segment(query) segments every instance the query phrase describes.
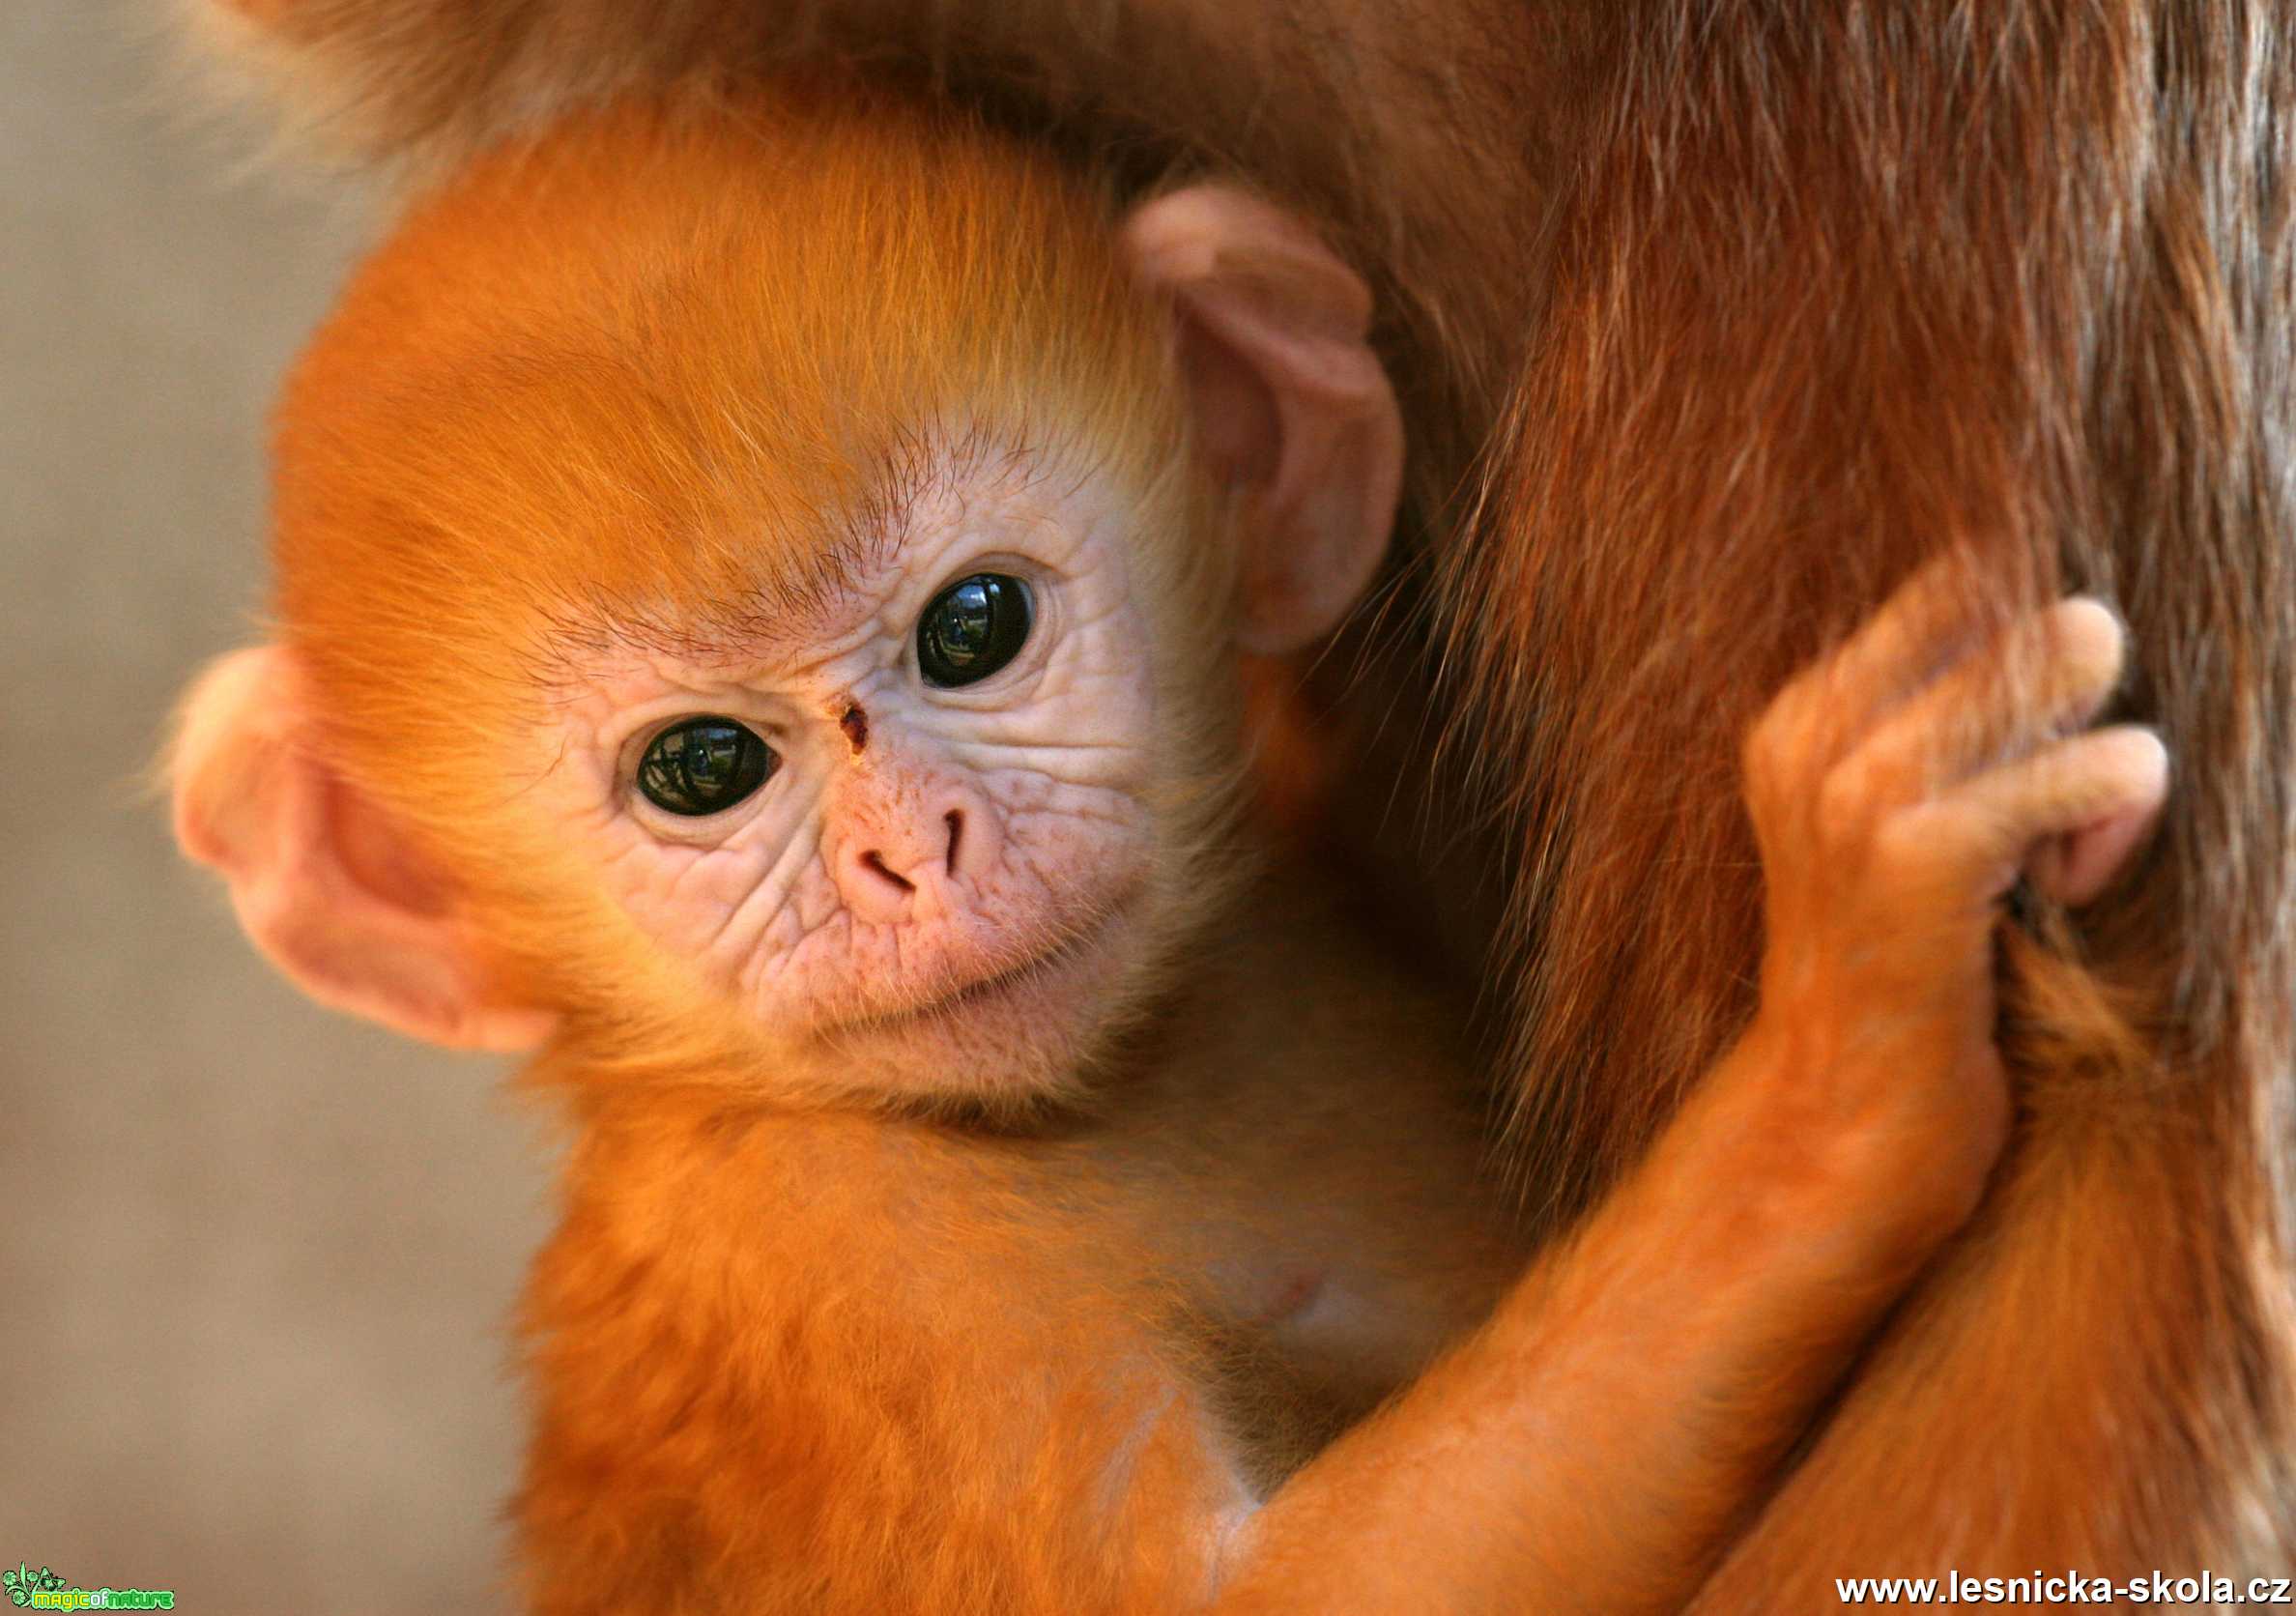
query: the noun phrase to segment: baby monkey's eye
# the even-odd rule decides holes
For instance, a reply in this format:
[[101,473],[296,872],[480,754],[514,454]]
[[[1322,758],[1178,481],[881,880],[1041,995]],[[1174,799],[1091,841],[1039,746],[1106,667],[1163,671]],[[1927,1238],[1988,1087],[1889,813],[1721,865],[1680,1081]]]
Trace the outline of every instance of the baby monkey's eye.
[[669,812],[689,817],[708,816],[730,808],[751,795],[778,766],[779,758],[757,734],[731,718],[703,716],[680,720],[652,739],[638,767],[638,787],[652,803]]
[[1032,624],[1032,606],[1027,587],[1019,578],[993,573],[976,573],[947,587],[928,604],[916,629],[920,672],[928,684],[942,687],[960,687],[986,678],[1009,664],[1024,645]]

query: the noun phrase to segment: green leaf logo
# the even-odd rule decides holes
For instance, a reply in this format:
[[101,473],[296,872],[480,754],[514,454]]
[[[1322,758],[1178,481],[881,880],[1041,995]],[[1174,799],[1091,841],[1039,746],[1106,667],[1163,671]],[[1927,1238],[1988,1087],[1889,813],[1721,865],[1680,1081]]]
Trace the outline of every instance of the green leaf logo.
[[63,1590],[67,1585],[65,1578],[44,1566],[37,1572],[32,1571],[27,1562],[21,1562],[14,1570],[0,1570],[0,1588],[5,1588],[10,1602],[19,1607],[28,1605],[36,1592]]

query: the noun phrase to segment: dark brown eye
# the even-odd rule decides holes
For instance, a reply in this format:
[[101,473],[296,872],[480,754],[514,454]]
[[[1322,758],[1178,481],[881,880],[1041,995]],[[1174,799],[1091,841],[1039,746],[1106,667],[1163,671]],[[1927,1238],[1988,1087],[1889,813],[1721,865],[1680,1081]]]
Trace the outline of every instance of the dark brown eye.
[[654,737],[639,765],[636,781],[644,794],[658,807],[680,816],[701,817],[724,811],[750,796],[778,766],[779,757],[754,732],[730,718],[703,716],[679,721]]
[[1032,624],[1032,605],[1026,585],[1010,575],[984,573],[969,576],[946,588],[928,604],[916,629],[919,669],[927,684],[946,688],[966,685],[990,677],[1009,664],[1024,645]]

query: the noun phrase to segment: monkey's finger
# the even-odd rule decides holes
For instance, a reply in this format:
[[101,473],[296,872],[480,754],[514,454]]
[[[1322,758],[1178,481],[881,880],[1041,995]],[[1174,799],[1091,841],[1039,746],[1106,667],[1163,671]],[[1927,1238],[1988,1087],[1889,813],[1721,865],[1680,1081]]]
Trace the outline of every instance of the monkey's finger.
[[2056,603],[2022,620],[1986,649],[1969,653],[1888,716],[1840,765],[1850,782],[1840,790],[1858,792],[1869,802],[1909,801],[1967,776],[1993,762],[2025,753],[2034,743],[2087,724],[2111,694],[2124,666],[2126,635],[2116,615],[2093,598],[2078,597]]
[[2068,907],[2079,907],[2096,899],[2158,823],[2163,804],[2157,800],[2148,806],[2133,808],[2087,826],[2045,841],[2028,858],[2023,870],[2035,889],[2045,897]]
[[2169,772],[2167,749],[2153,731],[2127,724],[2084,734],[1969,780],[1950,794],[1903,817],[1899,833],[1913,855],[1942,880],[1968,886],[1976,897],[1989,901],[2006,892],[2041,842],[2071,836],[2079,862],[2047,870],[2060,889],[2095,895],[2157,816],[2166,797]]
[[1832,652],[1791,681],[1778,700],[1800,708],[1809,723],[1822,723],[1836,735],[1853,736],[1866,730],[1883,710],[1929,678],[1966,645],[1978,623],[1968,607],[1970,589],[1968,568],[1959,555],[1950,551],[1926,561],[1901,584],[1872,617]]

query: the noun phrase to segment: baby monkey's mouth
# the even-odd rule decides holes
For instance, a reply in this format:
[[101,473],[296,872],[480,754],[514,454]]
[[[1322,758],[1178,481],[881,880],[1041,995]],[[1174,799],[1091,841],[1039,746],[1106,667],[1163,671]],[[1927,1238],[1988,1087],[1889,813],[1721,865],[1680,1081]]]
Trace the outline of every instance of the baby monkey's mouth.
[[917,1005],[894,1013],[885,1021],[898,1022],[952,1017],[986,1002],[1005,998],[1015,989],[1056,973],[1060,967],[1087,951],[1091,938],[1074,938],[1019,965],[978,979],[933,996]]
[[1134,886],[1102,906],[1054,944],[1013,964],[954,985],[936,987],[912,1004],[853,1017],[835,1029],[835,1036],[911,1030],[931,1022],[955,1020],[1008,1001],[1052,983],[1085,961],[1103,954],[1140,895],[1140,889]]

